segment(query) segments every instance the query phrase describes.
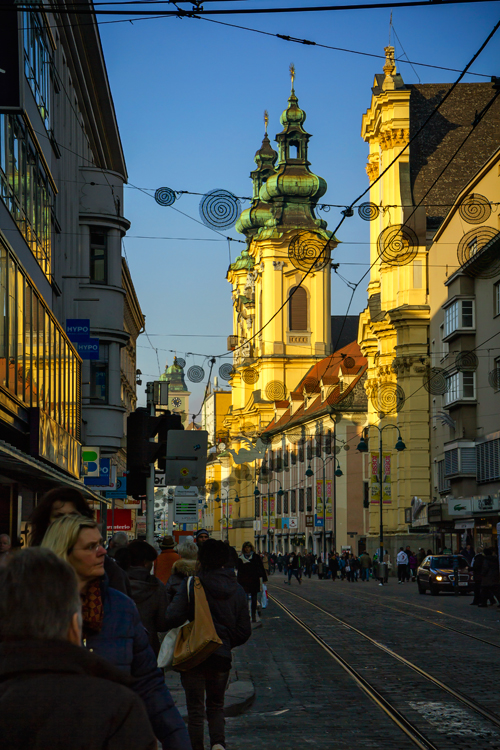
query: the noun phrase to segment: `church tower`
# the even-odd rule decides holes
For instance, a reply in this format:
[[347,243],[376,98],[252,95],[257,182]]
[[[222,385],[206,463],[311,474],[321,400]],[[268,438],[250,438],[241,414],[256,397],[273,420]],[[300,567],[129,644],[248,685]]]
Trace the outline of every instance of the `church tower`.
[[311,135],[304,128],[306,113],[300,107],[294,88],[295,71],[291,65],[292,85],[287,107],[281,117],[282,131],[277,134],[278,153],[272,147],[267,133],[268,117],[265,112],[265,132],[261,147],[255,154],[256,168],[250,174],[253,184],[253,198],[250,208],[243,211],[235,227],[247,240],[247,247],[229,268],[227,278],[232,286],[233,310],[233,335],[230,339],[234,353],[232,388],[232,409],[225,421],[232,442],[240,437],[259,434],[275,416],[292,390],[310,367],[331,352],[330,255],[337,243],[324,220],[316,217],[314,208],[327,189],[326,181],[312,172],[308,158],[308,146]]
[[164,373],[160,376],[159,381],[169,381],[169,388],[168,409],[174,413],[180,414],[185,429],[189,422],[189,397],[191,394],[186,385],[184,375],[184,371],[176,357],[174,357],[173,364],[169,367],[167,362]]

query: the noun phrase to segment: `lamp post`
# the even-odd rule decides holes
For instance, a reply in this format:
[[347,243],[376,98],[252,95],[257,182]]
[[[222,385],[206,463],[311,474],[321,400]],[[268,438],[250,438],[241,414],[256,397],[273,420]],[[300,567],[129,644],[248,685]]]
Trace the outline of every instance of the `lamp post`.
[[[284,494],[280,480],[275,478],[269,480],[268,487],[267,498],[268,502],[267,507],[268,518],[267,541],[267,549],[268,555],[270,552],[270,533],[269,535],[270,527],[269,525],[270,521],[270,484],[272,481],[276,481],[280,484],[280,488],[277,494],[281,498]],[[254,494],[255,498],[259,497],[261,493],[257,487],[255,487]]]
[[[229,544],[229,492],[232,490],[226,490],[226,525],[227,541]],[[236,495],[234,499],[235,503],[239,503],[240,500],[236,492]],[[215,498],[215,502],[222,503],[222,499],[218,496]]]
[[[384,429],[391,428],[397,429],[398,433],[398,439],[395,445],[395,450],[400,452],[406,449],[406,446],[402,439],[400,431],[396,425],[389,423],[382,427],[375,424],[370,425],[365,429],[369,430],[370,427],[375,427],[379,433],[379,463],[378,467],[379,479],[379,496],[380,510],[379,519],[380,523],[379,534],[379,564],[383,563],[383,494],[382,490],[383,482],[383,453],[382,434]],[[357,447],[357,451],[364,453],[368,452],[368,445],[364,437],[362,437]]]
[[[334,505],[336,505],[336,478],[343,475],[338,458],[334,455],[325,460],[322,456],[315,456],[322,461],[322,470],[323,502],[322,506],[323,526],[323,565],[326,561],[326,461],[333,458],[337,463],[337,467],[334,472]],[[334,512],[334,542],[336,547],[336,506]],[[304,474],[308,477],[312,477],[314,473],[309,463],[308,468]]]

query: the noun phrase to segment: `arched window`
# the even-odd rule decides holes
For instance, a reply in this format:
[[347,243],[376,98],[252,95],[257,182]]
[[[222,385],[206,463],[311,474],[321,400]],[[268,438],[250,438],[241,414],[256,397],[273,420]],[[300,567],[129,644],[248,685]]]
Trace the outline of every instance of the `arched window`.
[[308,315],[307,294],[305,289],[301,287],[297,288],[292,286],[289,293],[291,297],[289,304],[289,327],[291,331],[304,331],[308,330]]

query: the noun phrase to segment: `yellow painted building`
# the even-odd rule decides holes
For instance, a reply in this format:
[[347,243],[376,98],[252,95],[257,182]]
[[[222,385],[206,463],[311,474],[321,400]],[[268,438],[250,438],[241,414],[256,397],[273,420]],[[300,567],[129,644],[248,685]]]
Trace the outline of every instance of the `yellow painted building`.
[[[498,128],[494,121],[467,142],[467,148],[462,148],[462,141],[469,132],[475,109],[481,110],[492,93],[491,84],[460,84],[446,100],[450,84],[405,84],[395,65],[393,47],[385,47],[386,61],[382,73],[375,76],[370,107],[362,117],[362,136],[369,146],[367,173],[371,184],[366,215],[370,220],[370,276],[367,307],[360,315],[358,343],[368,362],[367,389],[370,423],[382,426],[391,422],[399,428],[407,450],[392,454],[392,500],[383,511],[387,546],[393,551],[401,544],[413,544],[404,512],[418,499],[425,504],[431,499],[429,394],[422,382],[430,362],[429,353],[430,289],[443,284],[441,271],[428,267],[428,250],[433,238],[457,195],[481,163],[482,137]],[[371,551],[377,546],[379,509],[374,507],[370,516]],[[385,430],[383,451],[392,449],[397,439],[397,430]],[[369,434],[374,448],[379,434],[373,428]],[[423,540],[428,527],[423,527],[419,536],[413,538]]]
[[[304,128],[306,114],[300,107],[294,90],[292,73],[292,88],[287,107],[281,116],[282,131],[277,134],[278,153],[272,148],[266,131],[261,147],[255,155],[256,168],[251,174],[253,185],[252,206],[241,214],[235,228],[247,237],[247,247],[229,268],[227,278],[232,287],[233,311],[233,334],[230,338],[230,347],[234,352],[231,408],[223,423],[229,434],[228,452],[221,459],[221,486],[228,488],[233,519],[230,525],[230,543],[239,547],[244,539],[254,540],[254,491],[257,468],[263,456],[263,450],[255,447],[255,440],[275,417],[275,410],[313,365],[331,352],[330,282],[330,254],[337,244],[326,228],[326,222],[315,216],[314,208],[327,189],[326,182],[311,171],[308,156],[309,133]],[[217,505],[209,495],[208,517]],[[240,502],[234,501],[237,492]]]

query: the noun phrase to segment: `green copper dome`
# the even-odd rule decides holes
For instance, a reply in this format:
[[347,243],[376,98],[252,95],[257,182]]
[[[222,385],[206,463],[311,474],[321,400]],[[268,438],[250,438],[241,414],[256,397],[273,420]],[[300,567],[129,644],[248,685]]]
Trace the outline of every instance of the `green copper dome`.
[[161,381],[170,381],[169,391],[188,391],[185,381],[183,368],[179,365],[176,357],[174,357],[173,365],[169,366],[167,365],[164,372],[159,379]]
[[241,255],[236,258],[235,262],[230,265],[230,270],[234,271],[243,270],[252,270],[254,266],[254,261],[249,254],[248,250],[246,248],[242,251]]
[[251,207],[242,212],[236,224],[236,230],[241,233],[250,236],[254,235],[260,227],[265,226],[266,222],[272,219],[272,212],[271,207],[259,200],[259,193],[262,186],[267,180],[269,176],[275,174],[275,163],[278,157],[277,153],[272,147],[266,130],[265,134],[261,147],[255,154],[254,160],[258,168],[251,172],[250,176],[253,182],[253,198]]

